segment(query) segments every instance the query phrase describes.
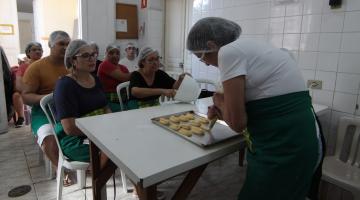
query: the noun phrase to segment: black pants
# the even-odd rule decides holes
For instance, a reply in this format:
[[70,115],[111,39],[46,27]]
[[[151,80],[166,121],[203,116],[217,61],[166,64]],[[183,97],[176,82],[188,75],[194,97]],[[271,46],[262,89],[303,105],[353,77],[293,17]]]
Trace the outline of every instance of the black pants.
[[320,133],[320,137],[322,144],[322,157],[318,167],[317,168],[313,176],[311,186],[309,191],[307,197],[312,200],[318,200],[319,198],[319,187],[322,175],[322,166],[323,162],[326,152],[326,142],[323,133],[321,125],[319,120],[317,116],[316,115],[316,120],[318,124]]

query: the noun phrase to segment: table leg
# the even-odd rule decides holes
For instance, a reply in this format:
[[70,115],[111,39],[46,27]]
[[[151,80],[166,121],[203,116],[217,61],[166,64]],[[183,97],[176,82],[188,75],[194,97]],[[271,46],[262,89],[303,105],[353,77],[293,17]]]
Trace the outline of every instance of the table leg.
[[102,200],[107,199],[106,196],[106,183],[113,174],[117,168],[115,164],[110,160],[107,162],[103,169],[100,169],[100,151],[98,147],[92,142],[90,140],[90,156],[92,171],[92,178],[93,198],[95,200]]
[[207,166],[207,164],[205,164],[189,171],[189,172],[176,192],[173,197],[172,200],[182,200],[186,199],[197,182],[203,172]]
[[138,183],[135,187],[140,200],[157,200],[156,194],[156,190],[157,186],[155,185],[150,186],[146,188],[144,188],[143,189],[142,184]]

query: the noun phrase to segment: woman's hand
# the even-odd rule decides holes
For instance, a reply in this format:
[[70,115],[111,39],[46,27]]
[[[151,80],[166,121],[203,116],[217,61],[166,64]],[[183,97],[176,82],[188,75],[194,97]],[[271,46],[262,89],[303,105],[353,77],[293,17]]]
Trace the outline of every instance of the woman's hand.
[[208,119],[211,119],[209,120],[216,118],[221,120],[223,119],[221,111],[214,105],[208,107],[208,111],[207,115]]
[[174,89],[163,89],[162,94],[162,96],[165,96],[169,98],[173,98],[175,96],[176,92],[176,90]]

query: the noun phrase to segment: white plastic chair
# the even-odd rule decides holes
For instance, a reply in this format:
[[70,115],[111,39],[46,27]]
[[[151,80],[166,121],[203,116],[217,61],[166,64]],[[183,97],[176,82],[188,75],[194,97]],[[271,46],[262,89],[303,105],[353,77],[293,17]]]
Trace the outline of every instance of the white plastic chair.
[[42,98],[40,102],[40,105],[46,115],[46,116],[52,127],[52,131],[55,137],[56,142],[59,150],[59,156],[57,172],[57,200],[61,200],[62,198],[63,177],[64,175],[64,168],[77,171],[77,177],[78,183],[81,189],[84,188],[86,179],[85,181],[86,176],[85,175],[87,167],[88,169],[89,163],[87,162],[71,161],[65,156],[64,155],[62,151],[54,129],[55,127],[55,119],[53,109],[54,104],[53,103],[53,94],[51,93]]
[[124,89],[126,90],[127,98],[126,100],[129,100],[129,83],[131,82],[127,81],[122,83],[121,83],[117,85],[116,91],[118,96],[121,109],[123,111],[125,110],[125,106],[124,105],[125,99],[122,99],[121,95],[121,91]]
[[199,84],[200,88],[209,90],[210,89],[209,85],[210,86],[214,88],[210,88],[216,90],[218,86],[218,83],[214,81],[209,79],[199,78],[200,79],[195,79]]
[[338,186],[352,193],[355,200],[360,200],[360,170],[359,166],[360,154],[359,150],[360,136],[360,118],[341,117],[339,122],[337,136],[336,147],[334,156],[325,157],[323,164],[323,174],[322,179],[328,182]]

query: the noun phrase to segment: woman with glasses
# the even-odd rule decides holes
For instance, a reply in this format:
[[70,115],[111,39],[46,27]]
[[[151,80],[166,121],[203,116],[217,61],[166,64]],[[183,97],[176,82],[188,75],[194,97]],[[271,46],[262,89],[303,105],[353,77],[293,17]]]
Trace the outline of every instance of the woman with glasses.
[[208,117],[222,119],[235,131],[244,135],[248,148],[247,160],[248,164],[245,182],[238,197],[239,200],[261,200],[265,199],[304,200],[310,188],[315,170],[321,165],[322,151],[322,145],[319,128],[311,103],[311,98],[295,60],[285,51],[275,48],[268,44],[240,38],[241,28],[234,22],[222,18],[208,17],[200,20],[191,28],[187,40],[187,49],[197,56],[203,62],[208,65],[212,65],[219,68],[224,93],[216,93],[213,97],[214,105],[208,109]]
[[102,84],[108,100],[111,110],[115,112],[121,111],[121,106],[120,108],[119,99],[116,90],[117,85],[124,82],[129,81],[130,77],[130,74],[128,70],[125,66],[118,64],[120,57],[120,48],[115,45],[109,45],[106,49],[106,55],[104,61],[100,65],[98,71],[98,76]]
[[173,98],[176,93],[176,89],[178,89],[185,75],[185,74],[180,75],[178,80],[176,81],[165,72],[159,69],[160,63],[160,57],[158,52],[150,47],[145,47],[141,49],[138,58],[138,63],[139,69],[133,72],[130,79],[130,100],[128,104],[129,109],[141,108],[150,106],[159,105],[159,97],[164,96],[169,98]]
[[13,93],[13,97],[14,107],[16,112],[18,116],[16,121],[15,123],[15,127],[21,127],[24,123],[24,106],[23,101],[21,96],[21,92],[23,87],[23,83],[22,79],[26,70],[30,64],[38,60],[42,57],[43,51],[42,46],[40,43],[36,42],[31,42],[29,43],[28,43],[25,49],[25,54],[28,59],[29,60],[22,62],[16,72],[15,79],[15,92]]
[[[108,102],[104,93],[100,82],[97,77],[94,77],[91,73],[96,67],[97,54],[92,47],[86,42],[82,40],[72,40],[68,46],[65,53],[65,66],[71,72],[67,75],[62,77],[57,81],[54,92],[54,100],[56,111],[56,117],[58,122],[56,125],[56,132],[62,151],[69,159],[77,161],[90,162],[89,145],[83,141],[87,138],[83,133],[75,124],[75,119],[80,117],[97,115],[111,112],[108,106]],[[103,166],[107,160],[106,155],[101,155],[101,166]]]

